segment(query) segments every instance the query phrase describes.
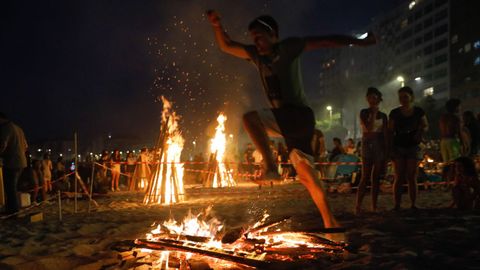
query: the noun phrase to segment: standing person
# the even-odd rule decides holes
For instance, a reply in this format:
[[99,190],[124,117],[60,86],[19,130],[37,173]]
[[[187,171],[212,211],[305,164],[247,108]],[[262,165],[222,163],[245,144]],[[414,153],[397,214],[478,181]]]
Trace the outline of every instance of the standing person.
[[249,176],[246,178],[251,178],[251,175],[253,175],[255,170],[255,159],[253,154],[255,150],[253,147],[254,146],[250,143],[248,143],[243,156],[244,156],[243,161],[244,172],[246,172]]
[[355,210],[355,214],[360,214],[362,202],[365,192],[367,181],[371,182],[371,193],[372,199],[371,210],[376,213],[380,178],[385,172],[387,155],[387,142],[388,128],[387,115],[379,110],[379,105],[382,100],[382,93],[376,88],[370,87],[367,91],[366,97],[369,107],[360,111],[360,123],[362,131],[361,153],[362,163],[362,168],[361,179],[358,187]]
[[66,184],[65,177],[65,164],[62,156],[60,156],[59,158],[58,156],[55,166],[55,179],[60,180],[61,180],[61,182],[59,181],[55,183],[56,190],[68,190],[68,188],[64,188],[62,187]]
[[38,192],[40,189],[41,193],[42,201],[46,201],[47,197],[46,193],[47,193],[44,182],[43,170],[42,166],[42,162],[39,160],[33,160],[32,165],[32,176],[34,183],[34,187],[33,202],[36,203],[38,202]]
[[440,149],[443,161],[446,162],[450,162],[461,156],[461,137],[460,133],[461,127],[461,120],[458,115],[460,108],[461,100],[454,98],[450,98],[445,104],[446,113],[442,114],[439,120],[440,136],[441,136],[440,145]]
[[42,173],[43,177],[43,188],[47,193],[52,191],[52,174],[53,166],[48,153],[45,153],[41,162]]
[[138,189],[139,185],[141,190],[145,189],[148,182],[149,176],[150,178],[151,170],[149,164],[149,156],[148,149],[146,148],[142,148],[137,160],[137,165],[135,170],[136,174],[134,180],[135,189]]
[[464,154],[469,157],[473,157],[477,155],[479,139],[480,137],[480,128],[478,123],[472,111],[464,111],[463,114],[463,128],[468,132],[470,140],[468,150],[470,150]]
[[128,190],[132,190],[134,189],[132,184],[133,182],[133,177],[135,169],[136,163],[136,158],[131,151],[127,155],[126,162],[125,171],[128,176],[127,185]]
[[280,167],[281,175],[282,179],[285,179],[289,177],[291,173],[291,165],[286,163],[289,163],[288,155],[288,151],[283,142],[278,142],[277,153],[278,151],[278,162],[280,163]]
[[[326,156],[327,150],[326,152],[325,137],[322,131],[318,129],[314,129],[314,135],[312,141],[312,145],[314,161],[316,163],[325,162],[327,161]],[[321,178],[325,177],[325,166],[320,164],[316,164],[315,167],[319,172],[319,177]]]
[[243,117],[244,127],[263,156],[266,180],[280,179],[269,145],[269,136],[279,136],[285,139],[290,158],[302,182],[309,192],[313,200],[321,213],[325,227],[334,227],[339,225],[332,214],[322,187],[316,183],[317,177],[313,164],[311,143],[315,124],[315,119],[313,111],[307,104],[306,98],[304,93],[299,58],[303,52],[328,47],[334,47],[356,45],[364,46],[374,44],[376,39],[370,34],[366,39],[362,40],[347,36],[337,35],[333,36],[279,39],[279,30],[277,22],[270,16],[261,16],[253,20],[248,27],[254,45],[245,45],[232,40],[226,33],[221,24],[219,15],[214,11],[209,11],[207,15],[214,31],[216,40],[221,50],[234,56],[251,61],[258,69],[266,95],[270,101],[271,109],[248,112]]
[[401,206],[401,201],[402,187],[404,183],[408,183],[408,189],[411,202],[411,208],[416,210],[417,181],[416,183],[419,162],[423,157],[419,145],[425,132],[428,130],[428,122],[424,111],[419,107],[413,105],[414,97],[413,90],[409,87],[403,87],[398,90],[399,101],[401,106],[394,109],[390,112],[388,124],[391,152],[395,172],[394,189],[394,210],[399,210]]
[[19,206],[17,188],[18,180],[23,170],[27,165],[26,150],[27,152],[27,142],[23,130],[7,118],[6,115],[0,112],[0,156],[3,161],[3,168],[4,186],[6,201],[5,208],[7,214],[12,214],[19,211]]
[[110,160],[111,166],[111,173],[112,177],[111,182],[111,190],[114,191],[120,191],[119,186],[119,182],[121,171],[121,163],[122,159],[121,158],[120,151],[117,149],[115,149],[113,154]]
[[101,179],[102,183],[104,180],[106,183],[107,177],[108,165],[110,161],[110,155],[108,151],[107,150],[103,150],[102,154],[99,160],[99,164],[101,165],[99,171],[99,175],[101,176],[102,180]]

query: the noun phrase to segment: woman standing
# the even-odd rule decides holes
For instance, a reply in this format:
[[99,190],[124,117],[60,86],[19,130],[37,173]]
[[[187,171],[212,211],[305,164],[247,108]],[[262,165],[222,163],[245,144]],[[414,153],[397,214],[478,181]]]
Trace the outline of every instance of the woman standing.
[[133,177],[135,169],[137,159],[136,158],[131,151],[127,154],[126,165],[126,173],[128,176],[128,181],[127,186],[129,191],[134,190],[133,179]]
[[388,126],[391,143],[392,158],[395,172],[394,191],[394,210],[399,210],[401,205],[402,186],[406,181],[408,184],[408,190],[412,209],[416,209],[417,182],[416,181],[419,162],[422,158],[422,154],[419,145],[425,132],[428,130],[428,122],[424,111],[419,107],[413,105],[414,97],[413,90],[409,87],[403,87],[398,90],[399,101],[401,106],[390,111]]
[[360,110],[360,122],[362,130],[362,146],[361,150],[362,166],[362,171],[361,178],[358,189],[355,210],[355,214],[360,214],[362,202],[365,192],[367,181],[371,182],[371,192],[372,200],[371,209],[374,213],[377,208],[377,201],[379,189],[379,183],[381,175],[385,173],[386,164],[387,136],[387,115],[379,110],[379,105],[382,100],[382,93],[376,88],[370,87],[367,91],[366,98],[370,108]]
[[49,156],[48,153],[45,153],[42,160],[41,164],[43,179],[43,187],[46,193],[53,191],[52,190],[52,174],[53,166]]
[[112,176],[111,185],[111,190],[114,191],[120,191],[119,186],[119,181],[121,170],[121,156],[119,150],[114,150],[114,152],[111,158],[111,172]]

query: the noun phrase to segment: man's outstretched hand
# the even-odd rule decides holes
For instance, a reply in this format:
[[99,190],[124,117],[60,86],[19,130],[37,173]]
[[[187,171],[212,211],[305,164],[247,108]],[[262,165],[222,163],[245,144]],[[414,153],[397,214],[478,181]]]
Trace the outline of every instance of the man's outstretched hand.
[[218,13],[214,10],[207,10],[206,13],[208,19],[213,26],[220,26],[220,17]]

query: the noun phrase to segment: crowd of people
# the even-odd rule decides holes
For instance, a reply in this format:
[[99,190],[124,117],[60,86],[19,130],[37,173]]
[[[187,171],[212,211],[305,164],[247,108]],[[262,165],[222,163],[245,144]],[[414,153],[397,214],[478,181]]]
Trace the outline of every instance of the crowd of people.
[[[360,111],[360,120],[362,131],[362,137],[357,144],[350,138],[346,139],[344,147],[341,138],[333,137],[333,147],[330,151],[326,150],[324,134],[319,130],[315,130],[312,146],[315,162],[336,162],[341,155],[357,155],[362,163],[354,213],[362,213],[362,203],[369,182],[371,187],[371,210],[376,211],[380,180],[386,176],[387,164],[392,161],[394,176],[393,186],[394,210],[400,210],[403,185],[407,183],[411,209],[416,209],[417,185],[417,176],[420,161],[424,159],[426,146],[437,145],[438,150],[430,151],[429,156],[435,156],[438,151],[439,161],[443,162],[443,178],[453,184],[452,193],[452,207],[465,208],[480,207],[480,183],[478,179],[475,158],[477,154],[480,134],[480,122],[471,111],[461,112],[461,102],[457,99],[449,99],[445,105],[445,111],[440,118],[439,123],[430,123],[439,125],[441,137],[437,144],[433,140],[426,143],[425,137],[429,124],[425,113],[422,108],[414,105],[414,93],[409,87],[402,87],[398,92],[400,106],[392,110],[389,115],[379,110],[379,105],[382,100],[382,94],[377,88],[369,88],[365,96],[369,107]],[[59,190],[65,191],[72,190],[73,176],[66,177],[73,169],[60,156],[54,163],[46,153],[41,159],[30,159],[27,153],[27,144],[22,130],[4,116],[0,115],[2,131],[1,152],[3,160],[4,181],[7,200],[7,212],[18,210],[18,200],[12,198],[11,193],[15,194],[19,179],[32,184],[32,202],[47,201],[48,195]],[[95,178],[97,183],[95,187],[97,191],[105,190],[108,185],[113,193],[121,188],[125,190],[141,190],[145,187],[152,170],[152,162],[155,158],[155,151],[143,148],[137,157],[131,151],[123,158],[118,149],[112,152],[104,151],[98,160]],[[238,167],[239,172],[245,175],[244,180],[262,177],[263,155],[248,142]],[[296,173],[289,158],[288,150],[282,141],[271,140],[269,144],[279,172],[283,178],[294,177]],[[193,159],[193,164],[185,164],[186,169],[200,170],[205,167],[203,155],[199,153]],[[79,163],[79,175],[84,179],[89,179],[93,163]],[[193,172],[194,182],[202,183],[202,172]],[[320,175],[324,174],[325,166],[316,165],[316,168]]]

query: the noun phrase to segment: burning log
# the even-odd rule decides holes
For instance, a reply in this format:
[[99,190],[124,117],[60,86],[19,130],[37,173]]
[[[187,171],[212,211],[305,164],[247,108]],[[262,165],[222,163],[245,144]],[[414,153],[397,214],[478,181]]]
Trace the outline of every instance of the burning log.
[[154,250],[161,250],[166,249],[175,250],[185,252],[190,252],[211,257],[229,261],[253,267],[263,268],[267,268],[271,264],[269,261],[265,261],[226,253],[222,251],[207,250],[200,248],[188,246],[184,246],[184,243],[172,241],[159,240],[154,242],[142,239],[135,240],[136,247],[141,248],[146,248]]
[[218,124],[216,128],[216,132],[214,137],[211,141],[210,150],[211,152],[209,160],[208,172],[205,179],[204,184],[207,187],[228,187],[235,186],[236,182],[234,181],[232,173],[227,165],[225,161],[225,154],[227,141],[225,131],[225,124],[224,124],[227,119],[225,115],[222,112],[217,119]]
[[[290,215],[266,221],[269,215],[265,213],[264,218],[246,231],[243,226],[228,231],[223,237],[221,242],[214,239],[219,239],[222,232],[223,224],[209,214],[211,208],[207,208],[205,212],[197,214],[188,213],[181,224],[171,218],[159,225],[147,235],[147,239],[138,239],[134,241],[120,243],[120,256],[127,265],[135,265],[135,263],[150,262],[153,267],[157,266],[184,265],[190,265],[190,261],[199,260],[207,263],[219,263],[213,259],[222,259],[224,264],[239,264],[235,267],[245,266],[266,269],[297,269],[304,266],[308,268],[317,267],[319,263],[336,260],[341,260],[348,250],[346,244],[328,240],[315,232],[268,232],[267,230],[290,219]],[[148,253],[140,259],[136,258],[142,253]]]

